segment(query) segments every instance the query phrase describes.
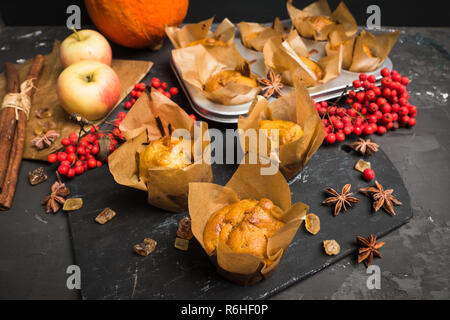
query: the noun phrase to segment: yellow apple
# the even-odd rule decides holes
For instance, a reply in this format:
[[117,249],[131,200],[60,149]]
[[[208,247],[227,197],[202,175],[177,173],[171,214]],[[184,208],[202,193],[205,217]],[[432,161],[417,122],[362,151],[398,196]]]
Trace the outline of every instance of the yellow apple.
[[69,113],[76,113],[81,115],[90,121],[101,119],[109,113],[117,102],[120,96],[120,81],[117,75],[112,68],[105,64],[97,61],[89,60],[85,60],[69,65],[60,75],[57,82],[57,92],[59,100],[63,108]]
[[112,57],[112,51],[108,42],[104,36],[95,30],[86,29],[86,30],[75,31],[62,42],[60,48],[60,58],[62,65],[64,68],[76,62],[83,60],[94,60],[99,61],[108,65],[111,65]]

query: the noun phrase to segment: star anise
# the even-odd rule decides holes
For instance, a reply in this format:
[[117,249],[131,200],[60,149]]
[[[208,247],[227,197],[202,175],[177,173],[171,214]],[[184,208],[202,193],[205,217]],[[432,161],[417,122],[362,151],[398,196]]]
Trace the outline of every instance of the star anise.
[[39,150],[50,147],[56,139],[58,139],[60,135],[56,131],[52,130],[47,131],[47,132],[40,135],[36,137],[31,140],[31,144]]
[[367,268],[371,263],[372,263],[374,255],[377,257],[381,258],[383,256],[379,253],[378,249],[380,249],[385,243],[380,241],[378,242],[376,241],[376,237],[371,234],[366,238],[362,238],[364,237],[357,236],[357,241],[359,242],[360,246],[360,247],[358,251],[358,263],[364,262]]
[[348,210],[347,209],[346,205],[351,206],[351,203],[358,203],[359,199],[350,196],[353,194],[350,190],[351,186],[350,184],[346,184],[342,189],[341,195],[335,190],[332,188],[326,188],[325,191],[333,197],[329,197],[322,202],[322,204],[329,205],[327,206],[335,205],[334,214],[336,216],[340,213],[341,209],[346,210]]
[[396,215],[394,209],[394,205],[402,205],[402,203],[395,198],[392,194],[394,190],[392,189],[385,190],[379,182],[375,180],[375,186],[360,189],[360,192],[367,196],[372,198],[374,202],[373,203],[373,207],[376,212],[382,207],[387,212],[392,215]]
[[266,79],[260,78],[258,78],[258,82],[264,86],[262,90],[264,93],[264,97],[268,98],[272,96],[276,97],[280,97],[283,93],[281,89],[283,88],[283,84],[281,83],[282,79],[281,74],[275,74],[273,70],[271,69],[270,69],[267,74],[267,78]]
[[378,151],[379,145],[373,142],[372,143],[370,139],[365,140],[361,138],[357,138],[359,139],[349,145],[356,151],[362,154],[363,155],[371,155],[376,152]]
[[65,197],[66,197],[70,194],[70,190],[61,181],[59,174],[57,172],[58,180],[59,181],[54,182],[54,183],[51,188],[51,194],[45,198],[42,202],[42,205],[46,205],[46,213],[50,213],[51,212],[55,213],[59,211],[60,207],[65,203]]

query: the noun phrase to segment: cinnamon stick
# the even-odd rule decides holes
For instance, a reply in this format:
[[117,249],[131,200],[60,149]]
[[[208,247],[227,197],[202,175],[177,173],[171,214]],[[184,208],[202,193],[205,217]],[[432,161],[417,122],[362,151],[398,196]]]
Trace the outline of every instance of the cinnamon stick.
[[[27,116],[23,111],[18,111],[19,119],[17,122],[14,138],[8,161],[8,168],[0,194],[0,210],[6,210],[10,208],[13,200],[17,183],[19,171],[21,164],[25,141],[26,132]],[[32,79],[34,88],[27,93],[30,98],[31,99],[35,91],[39,76],[43,67],[45,59],[43,55],[37,55],[34,59],[27,76],[27,80]]]
[[[0,110],[0,190],[1,192],[4,181],[8,167],[8,161],[14,138],[17,123],[15,111],[13,108],[5,108]],[[5,65],[5,75],[7,79],[7,93],[19,93],[19,75],[16,68],[15,68],[14,64],[6,62]]]

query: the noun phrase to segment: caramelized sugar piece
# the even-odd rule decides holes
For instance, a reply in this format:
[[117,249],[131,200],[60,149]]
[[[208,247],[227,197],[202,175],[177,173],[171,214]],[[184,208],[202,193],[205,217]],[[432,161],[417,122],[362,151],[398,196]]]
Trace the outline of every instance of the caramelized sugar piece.
[[71,199],[66,199],[66,200],[63,206],[63,211],[75,211],[79,209],[83,206],[83,202],[82,198],[69,198]]
[[188,240],[192,239],[193,235],[191,228],[191,219],[188,217],[184,217],[184,218],[180,220],[178,227],[177,233],[177,237]]
[[138,254],[142,256],[147,256],[155,250],[157,243],[156,241],[150,238],[145,238],[142,242],[133,246],[134,251]]
[[307,214],[305,218],[305,226],[308,232],[309,232],[314,235],[318,233],[320,230],[320,220],[318,216],[313,213],[309,213],[311,214]]
[[102,225],[109,221],[116,216],[116,212],[109,208],[105,208],[95,219],[95,221]]
[[39,167],[29,172],[28,177],[29,175],[29,181],[32,186],[39,184],[47,180],[48,177],[44,168],[43,167]]
[[335,255],[339,254],[340,250],[340,245],[334,240],[324,240],[323,243],[324,248],[327,255]]
[[363,159],[359,159],[355,165],[354,167],[357,171],[364,172],[365,169],[370,168],[371,168],[371,163],[369,162],[364,161]]
[[175,248],[176,248],[183,251],[187,251],[188,249],[189,244],[189,240],[181,238],[176,237],[175,244],[174,243]]

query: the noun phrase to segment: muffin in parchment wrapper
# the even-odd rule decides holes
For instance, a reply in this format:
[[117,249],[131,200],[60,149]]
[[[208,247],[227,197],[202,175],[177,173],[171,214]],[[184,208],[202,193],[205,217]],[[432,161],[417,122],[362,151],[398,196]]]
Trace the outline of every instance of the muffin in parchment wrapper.
[[[257,83],[257,77],[251,71],[249,62],[241,56],[235,45],[224,47],[213,47],[208,49],[201,45],[193,46],[172,50],[172,58],[180,72],[182,79],[197,88],[206,98],[214,102],[226,105],[235,105],[245,103],[251,101],[259,92],[261,88]],[[208,85],[214,77],[220,76],[224,72],[235,72],[241,75],[243,82],[229,82],[212,90],[208,90]]]
[[[249,129],[259,130],[259,121],[276,119],[289,121],[299,125],[303,130],[303,136],[299,139],[287,143],[279,146],[278,155],[269,154],[271,159],[279,162],[279,169],[286,179],[290,179],[297,175],[321,145],[325,136],[321,119],[318,114],[307,89],[297,78],[294,84],[294,91],[270,102],[261,96],[257,96],[250,109],[247,118],[240,116],[238,122],[239,135],[241,147],[244,153],[253,153],[260,150],[258,140],[258,146],[254,147],[249,145],[249,140],[245,138],[245,132]],[[272,150],[269,145],[266,150]]]
[[400,34],[398,30],[389,33],[377,34],[373,34],[364,30],[362,30],[360,34],[356,37],[354,48],[352,61],[349,70],[353,72],[368,72],[373,71],[380,67],[389,54],[391,50],[397,41]]
[[[218,273],[229,280],[241,285],[252,285],[272,275],[278,266],[281,259],[304,219],[309,207],[303,203],[297,203],[291,206],[291,198],[289,186],[284,178],[278,171],[272,175],[261,175],[261,165],[255,164],[241,164],[228,183],[224,186],[211,183],[189,183],[189,214],[192,222],[191,227],[194,236],[202,246],[212,262],[216,267]],[[282,214],[277,218],[286,224],[267,240],[267,256],[272,264],[266,264],[261,257],[248,253],[236,253],[223,241],[219,241],[215,251],[208,251],[204,241],[204,231],[210,217],[217,211],[242,199],[252,199],[259,200],[266,197],[282,210]]]
[[345,32],[347,36],[353,35],[358,31],[356,20],[350,12],[344,2],[340,2],[337,8],[332,13],[327,1],[328,0],[320,0],[315,2],[300,10],[292,5],[292,0],[288,0],[287,5],[288,13],[294,26],[301,36],[309,39],[320,40],[327,40],[330,32],[340,25],[344,27]]
[[165,32],[175,48],[177,49],[199,44],[205,45],[206,47],[221,46],[226,46],[234,44],[235,28],[234,24],[226,18],[221,22],[213,33],[210,29],[211,25],[214,19],[214,17],[208,19],[195,24],[187,24],[180,28],[173,26],[165,26]]
[[339,51],[342,46],[342,68],[347,70],[350,68],[353,58],[353,53],[354,45],[356,37],[355,35],[351,36],[346,36],[343,26],[339,25],[336,29],[330,32],[328,36],[329,40],[325,47],[327,55],[331,55]]
[[[109,169],[117,183],[148,192],[148,204],[173,212],[179,212],[187,209],[188,191],[189,182],[208,182],[212,181],[208,128],[207,123],[198,121],[194,124],[188,114],[175,103],[156,90],[152,90],[150,94],[144,92],[119,126],[127,141],[109,156]],[[158,116],[167,135],[169,124],[173,130],[173,137],[177,135],[177,129],[186,129],[185,133],[189,133],[189,136],[182,140],[192,153],[192,162],[183,168],[150,167],[146,172],[141,172],[139,164],[140,159],[139,154],[143,152],[149,142],[160,139],[162,135],[156,120]]]
[[281,37],[274,37],[269,40],[263,48],[265,65],[267,69],[272,69],[277,73],[281,74],[283,83],[289,85],[293,85],[293,73],[296,73],[307,87],[316,86],[329,82],[339,76],[342,68],[342,57],[343,49],[341,46],[327,55],[316,61],[309,58],[309,53],[306,46],[301,38],[295,30],[291,30],[287,37],[283,42]]
[[241,22],[237,24],[238,28],[239,28],[241,40],[244,46],[250,49],[258,51],[262,51],[265,44],[270,38],[277,36],[283,37],[285,35],[285,31],[283,25],[277,16],[271,26],[267,26],[259,23],[251,22]]

